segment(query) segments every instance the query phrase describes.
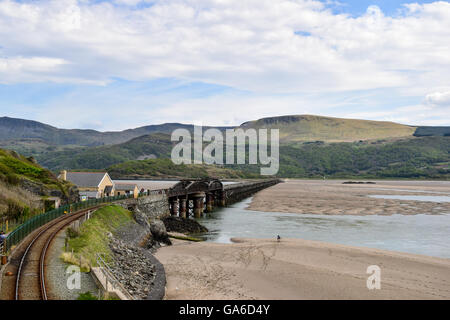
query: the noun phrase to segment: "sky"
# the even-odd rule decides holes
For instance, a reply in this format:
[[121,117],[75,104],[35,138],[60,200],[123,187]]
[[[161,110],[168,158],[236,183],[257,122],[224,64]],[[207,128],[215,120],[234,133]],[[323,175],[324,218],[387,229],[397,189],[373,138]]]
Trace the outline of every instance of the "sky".
[[0,0],[0,115],[35,120],[62,128],[86,128],[104,131],[119,130],[152,124],[176,122],[210,125],[238,125],[243,122],[265,117],[294,114],[311,114],[348,118],[392,121],[413,125],[450,125],[450,1],[308,0],[30,0]]

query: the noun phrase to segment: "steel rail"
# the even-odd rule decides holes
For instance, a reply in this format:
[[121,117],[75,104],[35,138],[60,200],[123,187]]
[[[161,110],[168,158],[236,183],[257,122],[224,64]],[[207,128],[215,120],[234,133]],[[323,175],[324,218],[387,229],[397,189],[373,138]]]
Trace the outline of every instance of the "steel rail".
[[24,267],[26,259],[31,249],[35,243],[41,236],[47,232],[53,227],[60,223],[65,222],[55,230],[48,238],[43,247],[41,251],[39,262],[39,278],[41,298],[44,300],[48,300],[47,292],[45,284],[45,259],[47,250],[55,236],[65,227],[74,221],[80,218],[87,212],[91,210],[97,210],[100,206],[92,207],[92,208],[84,209],[79,212],[74,213],[64,217],[63,219],[56,219],[44,227],[38,234],[34,236],[30,243],[28,245],[21,258],[17,272],[16,276],[15,289],[15,300],[20,300],[19,292],[20,290],[20,282],[22,274],[22,270]]

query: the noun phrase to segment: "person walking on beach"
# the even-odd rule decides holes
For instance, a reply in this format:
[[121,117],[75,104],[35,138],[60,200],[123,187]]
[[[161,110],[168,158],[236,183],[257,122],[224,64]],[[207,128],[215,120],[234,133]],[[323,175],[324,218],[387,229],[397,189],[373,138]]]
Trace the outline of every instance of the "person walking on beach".
[[281,238],[280,235],[277,235],[277,242],[280,242]]

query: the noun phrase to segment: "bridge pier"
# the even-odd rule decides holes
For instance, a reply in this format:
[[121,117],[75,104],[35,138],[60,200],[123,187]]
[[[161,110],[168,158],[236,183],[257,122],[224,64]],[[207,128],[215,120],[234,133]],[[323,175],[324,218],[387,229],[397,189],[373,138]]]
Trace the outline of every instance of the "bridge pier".
[[179,200],[179,216],[183,218],[186,218],[187,206],[187,197],[180,197]]
[[204,194],[202,193],[197,193],[193,195],[192,195],[194,206],[194,216],[195,218],[199,218],[202,216],[204,207]]
[[226,196],[225,192],[221,191],[221,193],[220,191],[217,198],[218,206],[223,207],[227,206],[226,205]]
[[214,194],[210,193],[207,193],[206,196],[206,208],[207,212],[212,212],[214,207]]
[[172,216],[178,216],[178,199],[175,197],[169,199],[170,205],[170,212]]

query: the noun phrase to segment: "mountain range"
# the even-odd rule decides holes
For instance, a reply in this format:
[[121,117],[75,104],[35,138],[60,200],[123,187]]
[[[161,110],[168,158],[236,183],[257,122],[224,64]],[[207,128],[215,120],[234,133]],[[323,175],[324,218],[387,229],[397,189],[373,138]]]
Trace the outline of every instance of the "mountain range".
[[[271,117],[247,122],[235,127],[215,127],[221,131],[234,128],[257,129],[263,128],[280,130],[280,175],[288,177],[315,177],[326,175],[338,177],[353,176],[382,177],[421,177],[444,178],[448,177],[450,127],[437,127],[411,126],[392,122],[335,118],[310,115],[289,115],[277,117]],[[170,134],[174,129],[182,128],[193,131],[193,124],[168,123],[112,132],[101,132],[93,130],[73,129],[61,129],[35,121],[3,117],[0,121],[0,147],[13,150],[28,156],[34,156],[43,166],[55,171],[63,169],[114,169],[118,176],[145,175],[156,167],[163,169],[165,175],[174,168],[158,160],[170,158],[170,153],[174,143],[170,141]],[[257,166],[236,166],[228,167],[244,172],[253,177],[259,171]],[[214,127],[203,127],[204,130]]]

